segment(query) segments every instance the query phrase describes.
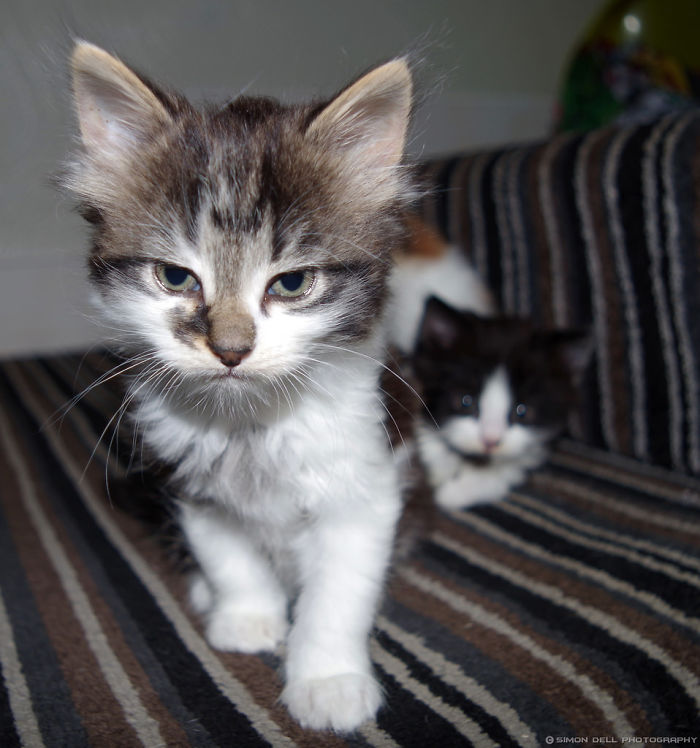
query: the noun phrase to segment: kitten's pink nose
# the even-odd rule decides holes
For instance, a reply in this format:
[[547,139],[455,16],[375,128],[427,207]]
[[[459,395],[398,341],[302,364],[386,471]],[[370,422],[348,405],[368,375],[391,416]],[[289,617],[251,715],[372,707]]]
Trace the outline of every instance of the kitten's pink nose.
[[222,349],[212,346],[212,350],[224,365],[232,368],[238,366],[251,352],[253,348],[248,348],[237,350],[230,350]]
[[484,437],[483,440],[484,447],[487,453],[495,451],[500,444],[502,440],[498,437]]

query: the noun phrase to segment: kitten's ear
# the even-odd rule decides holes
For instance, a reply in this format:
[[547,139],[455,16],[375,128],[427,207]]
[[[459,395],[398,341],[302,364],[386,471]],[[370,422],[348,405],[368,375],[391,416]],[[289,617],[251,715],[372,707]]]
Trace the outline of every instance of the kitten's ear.
[[462,315],[456,310],[435,296],[431,296],[426,302],[418,334],[418,346],[424,350],[449,349],[455,345],[459,336],[460,330],[463,326]]
[[145,143],[158,128],[170,121],[170,116],[157,96],[136,74],[120,61],[100,48],[85,41],[78,41],[75,47],[71,59],[73,90],[82,141],[86,149],[91,155],[111,159],[120,157]]
[[582,379],[594,352],[594,341],[591,334],[584,330],[576,330],[562,329],[548,332],[546,336],[545,344],[559,352],[572,377],[574,383],[578,384]]
[[318,113],[310,124],[307,133],[313,137],[318,137],[330,147],[346,155],[349,164],[361,168],[371,167],[379,169],[396,166],[400,162],[403,155],[412,105],[412,78],[406,59],[398,58],[376,68],[362,77],[339,94]]

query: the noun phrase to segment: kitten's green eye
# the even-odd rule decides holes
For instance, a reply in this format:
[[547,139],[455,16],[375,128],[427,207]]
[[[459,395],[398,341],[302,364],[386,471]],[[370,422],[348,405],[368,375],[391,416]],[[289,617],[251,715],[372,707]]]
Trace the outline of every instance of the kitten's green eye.
[[306,294],[310,289],[314,280],[314,272],[307,269],[283,274],[277,277],[271,284],[267,290],[267,294],[271,296],[277,296],[283,298],[297,298]]
[[168,290],[178,292],[198,291],[200,288],[200,284],[196,277],[186,269],[178,266],[165,264],[158,264],[156,267],[156,275],[162,286]]

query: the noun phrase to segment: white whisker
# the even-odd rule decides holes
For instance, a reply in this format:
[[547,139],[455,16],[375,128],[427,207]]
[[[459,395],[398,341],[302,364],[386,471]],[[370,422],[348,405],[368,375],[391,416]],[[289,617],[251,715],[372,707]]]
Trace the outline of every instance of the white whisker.
[[414,387],[395,371],[380,360],[374,357],[354,349],[316,341],[314,345],[341,352],[348,353],[373,362],[396,378],[400,382],[416,397],[421,404],[425,412],[432,421],[435,426],[438,427],[437,423],[424,400]]

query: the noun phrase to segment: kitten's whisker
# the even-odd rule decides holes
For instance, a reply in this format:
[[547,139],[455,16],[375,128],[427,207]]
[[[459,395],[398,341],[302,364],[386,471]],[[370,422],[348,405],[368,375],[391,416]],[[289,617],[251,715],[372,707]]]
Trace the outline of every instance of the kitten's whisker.
[[413,416],[413,413],[409,407],[398,398],[393,395],[381,386],[380,385],[379,389],[385,396],[389,398],[409,416]]
[[307,389],[310,393],[312,385],[315,389],[316,388],[325,394],[333,400],[337,399],[335,395],[322,385],[316,380],[312,378],[310,374],[302,364],[296,371],[289,373],[293,375],[303,376],[308,383]]
[[[117,452],[118,456],[119,440],[118,435],[120,430],[123,417],[128,410],[128,407],[137,393],[135,392],[129,394],[125,399],[119,409],[120,413],[114,428],[112,438],[110,441],[110,450],[112,442],[116,436]],[[144,385],[155,383],[161,374],[165,374],[167,367],[161,362],[153,362],[144,373],[150,374],[143,382]],[[132,417],[134,422],[129,460],[125,469],[127,473],[132,471],[136,449],[136,442],[138,430],[138,420],[136,415],[132,413]],[[141,441],[141,448],[142,452],[140,465],[143,465],[143,441]]]
[[319,245],[311,244],[304,244],[300,246],[313,252],[321,252],[330,257],[346,269],[350,268],[349,264],[345,260],[341,259],[338,255],[332,252],[328,248]]
[[307,385],[301,380],[297,376],[293,376],[291,371],[287,373],[288,383],[294,390],[298,398],[302,398],[302,392],[298,389],[297,384],[298,384],[302,387],[302,391],[304,390],[309,391],[308,385]]
[[[100,444],[104,438],[111,425],[114,423],[116,418],[119,423],[121,416],[127,408],[137,393],[155,376],[157,377],[161,371],[156,371],[136,388],[126,396],[117,410],[110,418],[99,436],[83,470],[80,479],[82,482],[95,456]],[[107,451],[106,466],[109,461],[109,448]]]
[[[286,401],[291,412],[294,408],[294,405],[286,384],[284,381],[271,376],[266,376],[266,380],[270,382],[276,393],[279,391]],[[280,405],[278,395],[278,417],[279,415],[279,409]]]
[[[295,207],[304,199],[313,193],[314,189],[315,188],[311,187],[298,195],[287,208],[282,216],[279,220],[279,224],[283,225],[288,216]],[[293,230],[298,224],[309,216],[323,209],[321,206],[313,210],[304,210],[302,213],[287,229],[289,231]]]
[[[392,422],[401,441],[402,446],[406,449],[408,449],[404,436],[391,410],[384,401],[382,397],[378,395],[377,397],[381,405]],[[395,456],[395,450],[385,422],[381,421],[383,426],[393,453]]]
[[[381,421],[382,428],[386,436],[387,442],[391,451],[393,456],[395,457],[395,449],[385,420],[383,418]],[[379,401],[389,417],[393,421],[400,438],[405,448],[405,442],[396,422],[392,415],[389,411],[385,404],[381,402],[381,397]]]
[[372,356],[353,349],[316,341],[314,345],[326,347],[330,349],[352,354],[371,361],[375,363],[397,379],[418,399],[426,413],[437,428],[438,424],[433,416],[424,400],[414,387],[396,372],[380,360]]
[[317,232],[306,235],[309,236],[320,236],[326,238],[335,239],[343,242],[362,252],[378,262],[387,265],[392,265],[392,260],[385,257],[381,257],[369,251],[369,250],[362,246],[341,235]]
[[47,418],[46,422],[42,425],[42,429],[54,425],[58,420],[62,420],[79,402],[99,386],[141,365],[151,357],[155,357],[155,354],[140,354],[118,363],[106,372],[101,375],[97,379],[71,398],[68,402],[63,405]]

